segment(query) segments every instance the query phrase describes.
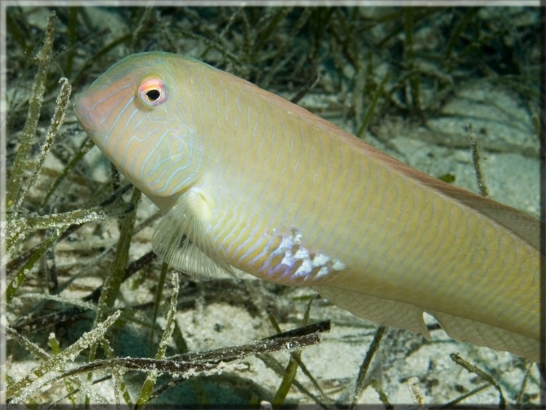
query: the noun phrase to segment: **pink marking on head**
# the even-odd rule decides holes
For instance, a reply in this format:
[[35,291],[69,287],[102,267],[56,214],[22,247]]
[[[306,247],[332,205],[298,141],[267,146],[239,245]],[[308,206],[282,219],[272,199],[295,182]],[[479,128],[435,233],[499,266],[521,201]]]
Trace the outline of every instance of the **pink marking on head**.
[[134,97],[136,85],[128,79],[124,79],[123,81],[119,80],[107,84],[101,83],[94,83],[85,91],[75,96],[73,105],[75,113],[81,123],[83,128],[101,148],[108,137],[107,132],[116,120],[128,101]]

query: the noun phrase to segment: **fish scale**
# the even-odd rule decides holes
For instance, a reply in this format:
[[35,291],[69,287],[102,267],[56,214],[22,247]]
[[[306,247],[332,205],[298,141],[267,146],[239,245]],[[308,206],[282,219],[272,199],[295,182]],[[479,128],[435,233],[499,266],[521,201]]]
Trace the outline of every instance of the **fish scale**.
[[423,311],[434,315],[451,337],[500,350],[506,350],[539,361],[539,279],[538,222],[523,213],[431,178],[398,162],[315,115],[245,81],[190,58],[167,53],[153,52],[130,56],[115,65],[75,99],[75,111],[83,127],[121,172],[156,203],[165,215],[154,234],[153,249],[170,265],[200,277],[213,277],[221,270],[245,272],[266,280],[293,286],[312,286],[331,301],[355,314],[382,324],[410,329],[430,337],[423,320]]
[[[310,207],[310,202],[314,202],[315,196],[308,193],[319,190],[326,191],[330,188],[326,183],[331,182],[324,177],[328,174],[325,168],[318,168],[309,176],[307,172],[303,175],[290,174],[290,179],[283,175],[279,177],[278,173],[264,172],[278,165],[278,161],[274,160],[271,165],[264,157],[264,165],[258,178],[253,176],[253,182],[267,191],[269,186],[276,196],[279,191],[281,198],[276,202],[277,197],[262,196],[261,204],[255,197],[252,203],[259,203],[262,208],[264,203],[273,204],[279,214],[288,214],[283,204],[292,202],[299,205],[298,210],[305,215],[306,220],[309,214],[313,217],[324,216],[330,221],[328,210],[329,206],[334,206],[340,202],[341,194],[345,198],[351,198],[351,203],[362,203],[366,202],[365,192],[358,190],[352,192],[347,190],[338,192],[337,201],[330,201],[328,195],[322,203],[326,205],[318,210]],[[389,272],[392,276],[391,283],[404,280],[397,273],[407,271],[407,265],[411,266],[412,260],[410,259],[404,262],[398,261],[391,252],[395,250],[389,246],[385,246],[386,237],[400,234],[400,230],[397,225],[393,225],[386,229],[387,219],[392,212],[390,204],[396,204],[400,201],[395,197],[387,198],[388,190],[383,190],[382,195],[377,196],[378,200],[369,204],[369,209],[376,209],[380,210],[373,217],[367,216],[365,207],[360,208],[363,212],[355,216],[352,228],[353,232],[364,232],[362,225],[368,225],[370,231],[364,235],[373,239],[374,244],[369,244],[367,252],[364,245],[367,241],[350,242],[350,238],[345,238],[342,245],[348,248],[355,247],[349,254],[358,255],[368,253],[373,255],[364,266],[359,260],[350,264],[352,271],[364,272],[373,271]],[[426,219],[446,224],[450,222],[447,227],[437,226],[432,226],[429,234],[414,209],[407,209],[405,213],[417,215],[407,221],[419,227],[420,236],[413,235],[414,229],[409,229],[411,236],[420,242],[420,248],[424,253],[418,254],[420,263],[420,271],[429,271],[428,277],[439,277],[439,272],[433,267],[435,260],[434,255],[441,255],[443,259],[449,260],[450,264],[441,266],[444,271],[460,257],[461,252],[466,252],[470,255],[475,255],[475,249],[469,238],[468,231],[475,231],[477,227],[459,223],[464,217],[453,216],[449,218],[435,218],[435,211],[430,209]],[[338,255],[343,254],[344,249],[337,249],[335,244],[341,242],[330,239],[336,235],[336,226],[325,226],[312,220],[314,226],[320,226],[320,230],[307,230],[304,235],[314,238],[322,236],[329,238],[329,242],[319,247],[325,254]],[[386,169],[378,169],[376,172],[375,185],[372,180],[371,192],[382,182],[386,186],[399,188],[392,191],[402,190],[397,186],[401,183],[396,179],[392,182],[388,181],[393,178]],[[265,138],[265,143],[270,142],[271,147],[262,151],[274,153],[268,158],[279,158],[279,151],[276,147],[287,145],[278,140],[283,137],[280,133],[276,132],[279,136],[276,140]],[[453,284],[448,281],[429,281],[429,286],[435,286],[437,282],[443,286],[435,289],[436,298],[442,298],[442,289],[450,288]],[[314,162],[328,162],[327,155],[337,151],[333,149],[316,149],[315,153],[318,157]],[[288,226],[302,227],[302,222],[295,219],[284,218],[285,220],[277,218],[278,223]],[[291,190],[299,178],[306,179],[306,189],[300,191],[299,196]],[[434,240],[440,236],[446,238],[445,234],[439,235],[438,230],[448,231],[449,226],[460,231],[447,236],[453,241],[446,240],[440,241]],[[432,208],[445,208],[444,200],[440,197],[432,197]],[[241,221],[247,221],[248,209],[247,204],[237,204],[234,209],[244,209],[245,215],[239,215]],[[275,213],[270,205],[266,210],[266,218],[275,225]],[[404,248],[411,249],[413,244],[410,237],[407,241],[398,242],[404,244]],[[252,271],[258,268],[257,266],[239,266],[245,271]],[[467,216],[466,224],[471,223],[477,224],[477,218],[471,218]],[[353,171],[347,167],[338,171],[343,174],[349,174]],[[386,221],[383,223],[366,224],[369,220],[380,221]],[[379,264],[378,261],[387,261],[391,268]],[[418,278],[419,275],[408,272],[405,276]],[[230,238],[230,240],[239,243],[244,239],[241,238]],[[471,295],[471,302],[477,299],[474,291]],[[221,248],[228,245],[221,242],[217,245]],[[236,260],[238,255],[225,255]],[[350,285],[354,286],[354,279],[350,278]],[[419,283],[411,283],[407,285],[419,286]],[[267,278],[267,272],[263,272],[263,278]],[[425,260],[430,262],[426,265],[422,265]],[[421,213],[428,212],[421,207]],[[229,192],[239,192],[236,188]],[[210,130],[211,134],[215,134],[215,130]],[[299,157],[298,151],[293,154]],[[318,139],[315,130],[314,137]],[[456,208],[451,212],[458,212]],[[257,223],[253,219],[250,223]],[[464,239],[457,242],[457,238]],[[359,173],[366,174],[365,170]],[[359,224],[358,220],[365,222]],[[307,166],[313,166],[310,162]],[[287,192],[293,194],[287,196]],[[237,264],[237,261],[229,261]],[[481,263],[487,263],[487,259]],[[256,163],[261,163],[260,159]],[[223,183],[228,184],[228,180]],[[283,180],[288,182],[283,184]],[[342,168],[343,164],[338,167]]]

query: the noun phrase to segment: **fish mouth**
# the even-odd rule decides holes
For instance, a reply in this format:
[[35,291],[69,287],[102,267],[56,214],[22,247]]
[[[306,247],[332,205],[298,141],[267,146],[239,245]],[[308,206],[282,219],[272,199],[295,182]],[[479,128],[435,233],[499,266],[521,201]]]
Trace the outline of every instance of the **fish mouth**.
[[73,98],[73,108],[76,116],[80,122],[85,132],[93,131],[96,127],[96,122],[92,114],[92,111],[88,108],[90,105],[88,96],[84,93],[77,93]]

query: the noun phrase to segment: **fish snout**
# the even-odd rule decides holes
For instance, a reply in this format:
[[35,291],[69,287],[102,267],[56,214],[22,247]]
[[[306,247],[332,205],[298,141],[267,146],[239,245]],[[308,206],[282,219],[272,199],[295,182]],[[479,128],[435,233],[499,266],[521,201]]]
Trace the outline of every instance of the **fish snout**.
[[76,94],[73,98],[73,108],[76,115],[84,130],[84,131],[88,132],[93,131],[96,127],[96,122],[91,110],[89,109],[92,104],[89,100],[89,96],[85,92]]

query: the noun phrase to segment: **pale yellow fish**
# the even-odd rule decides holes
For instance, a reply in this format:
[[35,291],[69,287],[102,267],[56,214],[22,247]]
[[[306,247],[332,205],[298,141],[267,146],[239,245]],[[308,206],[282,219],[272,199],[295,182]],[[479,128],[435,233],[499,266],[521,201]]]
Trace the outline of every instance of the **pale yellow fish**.
[[317,116],[250,83],[191,58],[168,53],[152,52],[128,56],[107,71],[75,99],[75,111],[82,125],[105,155],[166,214],[153,236],[153,250],[171,265],[200,277],[212,277],[221,270],[240,270],[269,281],[294,286],[312,286],[323,296],[356,315],[382,324],[412,330],[430,337],[423,320],[423,311],[432,314],[452,338],[515,353],[538,362],[540,354],[539,222],[521,212],[457,188],[415,170],[390,157]]

